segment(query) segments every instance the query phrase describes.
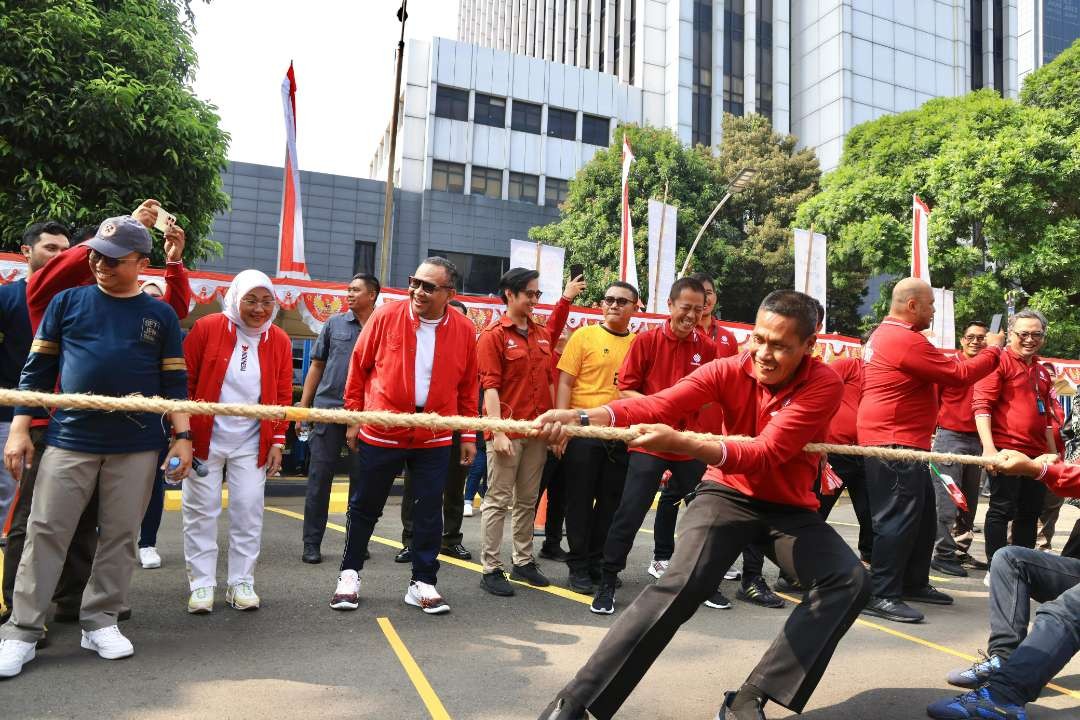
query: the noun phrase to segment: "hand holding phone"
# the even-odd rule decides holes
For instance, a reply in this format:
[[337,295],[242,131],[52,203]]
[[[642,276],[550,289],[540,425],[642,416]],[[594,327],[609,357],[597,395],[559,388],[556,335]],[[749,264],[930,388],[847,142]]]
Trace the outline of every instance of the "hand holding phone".
[[156,206],[157,215],[154,227],[163,233],[169,230],[176,222],[176,217],[165,210],[160,206]]
[[569,280],[573,281],[581,277],[583,279],[584,272],[584,268],[583,264],[578,263],[570,264],[569,275]]

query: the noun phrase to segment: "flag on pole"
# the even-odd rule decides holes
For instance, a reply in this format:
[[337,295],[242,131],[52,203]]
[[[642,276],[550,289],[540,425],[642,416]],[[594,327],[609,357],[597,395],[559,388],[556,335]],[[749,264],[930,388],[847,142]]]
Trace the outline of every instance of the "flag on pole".
[[630,213],[628,191],[628,177],[631,163],[635,160],[627,136],[624,134],[622,153],[622,211],[619,280],[632,284],[636,289],[638,285],[633,238],[633,231]]
[[925,281],[930,285],[931,281],[928,260],[928,228],[930,212],[929,208],[917,195],[913,195],[913,223],[911,269],[911,276]]
[[[827,289],[827,254],[826,235],[811,230],[794,229],[794,265],[795,269],[794,288],[817,299],[823,307],[827,307],[826,299]],[[823,317],[823,328],[826,319]]]
[[931,462],[929,466],[934,476],[940,481],[947,491],[951,499],[958,509],[964,512],[968,511],[968,507],[966,499],[963,493],[953,478],[949,474],[943,473]]
[[646,312],[667,314],[667,307],[664,301],[667,297],[667,291],[675,281],[675,252],[677,224],[677,207],[649,198],[648,205],[648,302],[646,306]]
[[280,226],[277,277],[309,279],[305,259],[299,175],[296,147],[296,124],[295,101],[296,85],[293,67],[291,62],[281,88],[287,139],[284,172],[284,186]]

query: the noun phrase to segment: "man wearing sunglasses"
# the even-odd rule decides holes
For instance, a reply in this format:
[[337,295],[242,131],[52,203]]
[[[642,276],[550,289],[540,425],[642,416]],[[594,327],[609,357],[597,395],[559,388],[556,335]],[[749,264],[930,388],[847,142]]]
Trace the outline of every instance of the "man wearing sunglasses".
[[[409,279],[409,300],[385,303],[374,312],[364,326],[352,354],[344,397],[345,409],[469,416],[477,416],[478,376],[474,324],[462,314],[447,307],[455,292],[457,268],[443,257],[427,258]],[[346,542],[337,584],[329,606],[338,610],[355,610],[359,603],[360,577],[366,549],[395,479],[404,466],[408,470],[414,506],[411,548],[412,576],[403,601],[427,614],[449,613],[450,607],[436,589],[439,551],[442,532],[442,506],[453,437],[452,431],[420,428],[384,428],[368,425],[349,427],[348,446],[358,452],[356,473],[350,480]],[[462,432],[461,437],[461,465],[470,465],[476,453],[475,432]]]
[[[569,549],[567,560],[570,589],[591,595],[600,581],[603,547],[616,509],[620,503],[628,462],[625,443],[573,437],[555,453],[563,455],[561,471],[566,479],[566,533]],[[628,328],[640,295],[631,284],[615,281],[607,290],[601,301],[603,323],[578,329],[568,341],[558,366],[560,373],[556,396],[556,408],[589,408],[619,399],[618,371],[635,337]]]
[[[996,456],[999,450],[1013,450],[1032,457],[1060,452],[1055,446],[1051,411],[1053,378],[1039,360],[1038,353],[1045,341],[1046,318],[1035,309],[1023,309],[1009,318],[1009,344],[1002,353],[999,367],[975,385],[973,403],[976,424],[984,456]],[[1035,545],[1037,520],[1043,505],[1046,486],[1029,478],[1005,474],[990,475],[990,498],[985,519],[984,534],[987,561],[991,562],[995,552],[1008,544],[1008,525],[1012,521],[1012,536],[1016,545],[1031,548]]]

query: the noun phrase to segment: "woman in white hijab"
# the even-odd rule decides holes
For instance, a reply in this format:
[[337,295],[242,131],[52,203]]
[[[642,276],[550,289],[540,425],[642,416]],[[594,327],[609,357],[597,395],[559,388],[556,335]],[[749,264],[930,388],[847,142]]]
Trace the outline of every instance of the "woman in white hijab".
[[[217,520],[221,510],[223,473],[227,478],[229,494],[229,541],[226,603],[238,610],[258,609],[260,600],[254,589],[254,570],[260,550],[265,478],[280,469],[287,423],[222,416],[194,416],[192,422],[194,456],[205,463],[208,473],[204,478],[192,473],[183,481],[182,502],[185,556],[191,590],[187,610],[195,615],[212,612],[217,564]],[[256,270],[245,270],[236,276],[223,300],[223,312],[199,318],[185,340],[184,348],[188,371],[189,395],[193,400],[249,404],[292,405],[292,353],[290,337],[273,323],[279,309],[270,278]]]

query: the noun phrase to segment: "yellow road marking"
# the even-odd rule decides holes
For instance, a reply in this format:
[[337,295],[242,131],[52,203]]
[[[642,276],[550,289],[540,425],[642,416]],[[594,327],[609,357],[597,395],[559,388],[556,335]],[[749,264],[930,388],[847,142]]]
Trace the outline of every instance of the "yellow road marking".
[[385,617],[378,617],[377,621],[391,647],[405,670],[433,720],[450,720],[450,716],[423,673],[402,641],[389,619]]

